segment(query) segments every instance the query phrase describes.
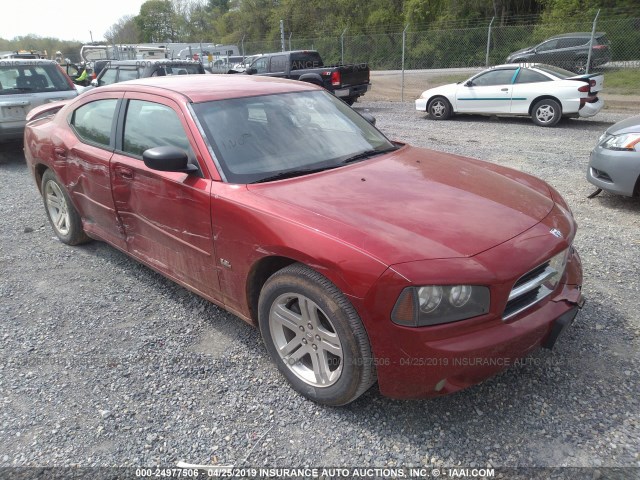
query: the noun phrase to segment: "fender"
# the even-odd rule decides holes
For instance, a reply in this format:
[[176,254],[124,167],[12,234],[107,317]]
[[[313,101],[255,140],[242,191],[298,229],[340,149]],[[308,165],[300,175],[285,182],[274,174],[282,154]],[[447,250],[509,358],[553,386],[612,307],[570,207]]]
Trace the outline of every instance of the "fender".
[[320,86],[323,86],[323,81],[322,76],[316,73],[308,73],[301,75],[298,79],[299,81],[303,81],[316,84]]

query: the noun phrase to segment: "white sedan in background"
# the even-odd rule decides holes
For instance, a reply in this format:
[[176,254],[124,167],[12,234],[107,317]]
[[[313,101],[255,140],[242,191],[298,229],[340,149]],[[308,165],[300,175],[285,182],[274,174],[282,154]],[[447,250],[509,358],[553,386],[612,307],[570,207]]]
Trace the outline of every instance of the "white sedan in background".
[[603,74],[590,74],[578,75],[558,67],[542,64],[506,64],[490,68],[475,75],[466,81],[442,86],[427,90],[416,101],[416,110],[428,113],[431,118],[437,120],[449,119],[455,113],[530,116],[535,124],[546,127],[554,126],[564,117],[590,117],[602,110],[603,102],[597,95],[603,88]]

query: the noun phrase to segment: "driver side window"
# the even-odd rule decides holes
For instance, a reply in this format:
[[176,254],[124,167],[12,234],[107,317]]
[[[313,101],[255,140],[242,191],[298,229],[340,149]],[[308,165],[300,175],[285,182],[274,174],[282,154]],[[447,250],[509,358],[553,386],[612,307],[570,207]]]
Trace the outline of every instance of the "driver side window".
[[536,48],[537,53],[538,52],[542,52],[552,50],[557,48],[558,41],[557,39],[555,40],[551,40],[540,45]]
[[267,72],[268,64],[268,57],[264,57],[264,58],[259,59],[253,64],[253,68],[257,69],[257,73],[265,73]]
[[515,72],[515,68],[513,69],[509,69],[493,70],[480,75],[476,77],[472,80],[474,86],[493,86],[498,85],[511,84],[512,79]]
[[158,103],[138,100],[130,100],[127,109],[123,137],[123,151],[133,156],[141,157],[143,152],[147,149],[162,146],[172,146],[177,147],[185,151],[191,160],[196,158],[189,144],[188,138],[177,114],[172,108]]

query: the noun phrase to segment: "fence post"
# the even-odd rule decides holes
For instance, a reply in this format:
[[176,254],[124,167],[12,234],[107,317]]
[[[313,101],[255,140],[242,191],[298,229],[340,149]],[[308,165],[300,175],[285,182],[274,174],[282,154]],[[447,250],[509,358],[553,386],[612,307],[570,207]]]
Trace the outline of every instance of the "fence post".
[[486,55],[485,66],[488,67],[489,65],[489,55],[490,49],[491,35],[492,25],[495,19],[495,16],[492,18],[488,28],[487,44]]
[[243,36],[241,40],[241,45],[243,60],[243,64],[244,62],[245,57],[244,40],[246,35],[244,33]]
[[401,102],[404,102],[404,95],[405,75],[405,56],[406,38],[406,34],[408,27],[409,29],[409,24],[407,24],[402,33],[402,58],[401,63],[402,61],[401,72]]
[[284,29],[284,24],[283,20],[280,20],[280,27],[281,45],[281,51],[285,52],[285,48]]
[[600,13],[600,9],[599,9],[593,21],[592,31],[590,40],[589,45],[589,50],[586,67],[585,72],[586,74],[590,73],[591,58],[592,54],[593,44],[596,28],[598,18]]
[[344,64],[344,37],[347,31],[348,27],[344,29],[341,35],[341,64]]
[[288,41],[289,51],[293,50],[292,49],[291,44],[291,40],[293,32],[290,32],[290,33]]

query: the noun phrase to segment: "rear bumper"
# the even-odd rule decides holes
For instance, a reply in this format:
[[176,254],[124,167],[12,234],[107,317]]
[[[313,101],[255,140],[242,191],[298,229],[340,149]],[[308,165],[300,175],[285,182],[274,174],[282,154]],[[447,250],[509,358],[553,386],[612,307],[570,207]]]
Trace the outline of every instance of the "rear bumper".
[[23,138],[26,121],[14,121],[10,122],[4,122],[0,123],[0,141],[9,141],[20,140]]
[[603,100],[596,97],[594,101],[584,103],[579,109],[578,113],[580,117],[590,117],[595,115],[603,108],[604,104]]
[[334,90],[333,93],[336,97],[344,98],[353,97],[357,97],[362,96],[371,89],[371,84],[363,84],[361,85],[356,85]]

